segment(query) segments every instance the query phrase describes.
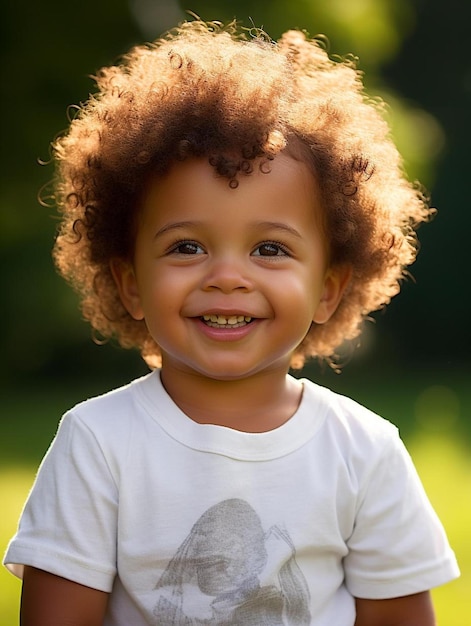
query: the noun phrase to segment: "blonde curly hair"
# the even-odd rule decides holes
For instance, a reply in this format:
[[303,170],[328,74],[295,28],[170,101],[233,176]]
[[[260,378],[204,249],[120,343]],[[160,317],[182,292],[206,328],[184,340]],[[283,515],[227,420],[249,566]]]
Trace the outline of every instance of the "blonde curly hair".
[[349,264],[353,276],[333,317],[323,325],[314,324],[292,358],[292,367],[301,367],[306,357],[315,356],[333,363],[340,344],[359,335],[363,320],[373,311],[383,307],[398,291],[407,266],[414,261],[417,251],[416,228],[433,214],[419,188],[407,180],[380,103],[366,98],[361,77],[352,60],[330,59],[322,42],[294,29],[286,33],[275,43],[262,32],[245,31],[234,22],[227,25],[197,21],[186,22],[153,43],[133,48],[116,66],[103,68],[95,78],[99,91],[81,106],[67,132],[52,144],[56,164],[55,197],[62,219],[53,254],[59,271],[80,294],[84,316],[103,337],[116,337],[123,347],[138,347],[151,368],[160,365],[160,349],[149,334],[144,321],[135,321],[124,308],[110,270],[111,258],[132,258],[136,218],[144,185],[150,176],[161,176],[179,159],[205,156],[231,186],[283,149],[308,163],[320,187],[332,265]]

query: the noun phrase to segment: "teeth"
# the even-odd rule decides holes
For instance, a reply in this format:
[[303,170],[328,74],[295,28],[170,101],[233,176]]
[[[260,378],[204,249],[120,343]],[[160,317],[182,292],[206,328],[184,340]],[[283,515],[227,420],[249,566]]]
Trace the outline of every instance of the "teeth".
[[209,322],[221,326],[229,325],[234,326],[238,324],[247,323],[251,321],[252,317],[248,316],[238,315],[233,315],[229,316],[210,314],[212,315],[204,315],[203,318],[205,322]]

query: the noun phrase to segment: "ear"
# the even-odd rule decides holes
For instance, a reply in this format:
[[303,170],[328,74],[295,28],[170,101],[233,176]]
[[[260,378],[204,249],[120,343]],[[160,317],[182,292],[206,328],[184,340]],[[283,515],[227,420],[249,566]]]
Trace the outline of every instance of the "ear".
[[350,266],[339,266],[328,269],[324,279],[324,286],[322,295],[320,301],[313,317],[313,321],[318,324],[322,324],[327,322],[335,312],[341,300],[345,290],[351,278],[352,270]]
[[131,316],[136,320],[140,320],[144,319],[144,313],[142,307],[140,295],[138,286],[133,266],[130,262],[119,258],[115,258],[110,261],[110,269],[118,290],[122,304]]

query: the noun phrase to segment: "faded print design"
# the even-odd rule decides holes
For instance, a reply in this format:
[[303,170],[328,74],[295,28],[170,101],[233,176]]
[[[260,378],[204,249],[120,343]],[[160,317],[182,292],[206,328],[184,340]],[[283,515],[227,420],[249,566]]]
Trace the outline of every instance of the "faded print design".
[[295,560],[295,549],[287,532],[278,526],[272,526],[267,532],[263,530],[260,519],[252,507],[242,499],[229,499],[209,508],[195,524],[162,575],[156,587],[158,599],[153,612],[157,623],[169,626],[216,625],[223,626],[308,626],[311,622],[309,607],[309,591],[304,577]]

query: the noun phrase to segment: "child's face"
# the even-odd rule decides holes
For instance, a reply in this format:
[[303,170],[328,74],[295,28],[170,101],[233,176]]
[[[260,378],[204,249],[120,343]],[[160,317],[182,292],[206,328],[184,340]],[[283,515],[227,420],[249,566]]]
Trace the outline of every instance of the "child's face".
[[230,188],[226,178],[219,177],[205,159],[192,159],[176,164],[164,178],[152,181],[144,198],[138,224],[133,264],[114,263],[113,270],[125,307],[135,319],[145,319],[150,333],[162,350],[162,367],[220,380],[240,380],[268,370],[287,371],[293,352],[306,335],[312,322],[323,323],[332,315],[342,294],[344,274],[328,267],[328,249],[321,227],[321,207],[315,179],[304,164],[281,153],[270,163],[271,173],[260,173],[257,162],[251,176],[241,176],[237,189]]

